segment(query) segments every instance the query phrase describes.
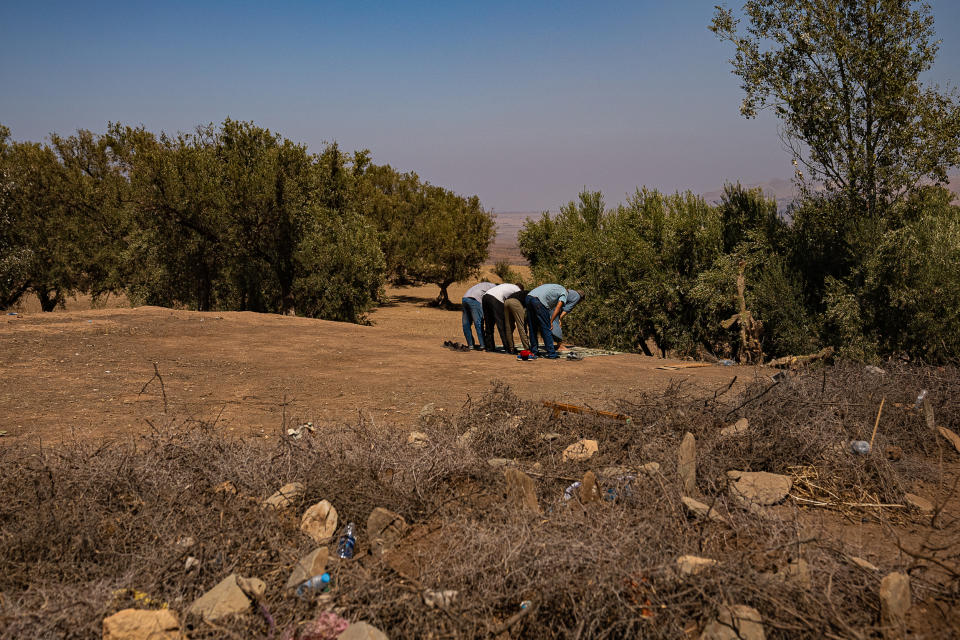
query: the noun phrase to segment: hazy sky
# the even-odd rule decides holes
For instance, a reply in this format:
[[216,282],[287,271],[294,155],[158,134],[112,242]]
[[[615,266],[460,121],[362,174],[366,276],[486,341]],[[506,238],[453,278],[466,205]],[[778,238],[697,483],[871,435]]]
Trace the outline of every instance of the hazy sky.
[[[322,142],[337,140],[345,149],[370,148],[375,162],[415,171],[423,178],[467,195],[478,194],[486,207],[501,211],[557,209],[584,187],[602,190],[612,205],[640,186],[708,191],[730,180],[757,182],[790,177],[793,168],[778,139],[776,122],[767,116],[750,122],[739,117],[740,89],[726,62],[732,51],[707,30],[716,0],[596,2],[282,2],[8,2],[0,10],[0,119],[18,140],[41,140],[50,132],[69,133],[80,127],[102,132],[110,120],[173,132],[229,117],[254,121],[319,150]],[[960,85],[960,1],[940,0],[931,3],[943,46],[931,79]]]

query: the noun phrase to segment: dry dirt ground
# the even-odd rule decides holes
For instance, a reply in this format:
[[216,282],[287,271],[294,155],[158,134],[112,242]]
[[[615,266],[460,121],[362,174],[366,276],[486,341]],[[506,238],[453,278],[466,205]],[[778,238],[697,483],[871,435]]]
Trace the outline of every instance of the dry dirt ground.
[[[89,301],[71,301],[65,311],[43,314],[28,305],[21,314],[2,316],[0,323],[0,430],[8,431],[6,438],[56,442],[64,438],[97,436],[120,437],[174,417],[216,422],[219,428],[241,434],[275,436],[283,423],[310,421],[317,425],[356,420],[358,412],[385,426],[411,427],[426,404],[434,403],[437,411],[456,411],[469,399],[484,395],[494,379],[507,382],[522,398],[588,405],[598,409],[612,409],[615,399],[630,398],[639,390],[655,391],[681,380],[709,389],[725,385],[736,375],[742,382],[762,373],[750,368],[709,367],[669,371],[656,369],[673,361],[634,355],[603,356],[574,360],[522,362],[504,354],[452,351],[443,347],[444,340],[463,341],[460,313],[428,306],[438,290],[429,287],[390,289],[390,302],[373,312],[370,326],[243,312],[196,312],[153,307],[89,309]],[[153,379],[155,362],[162,379],[167,402],[165,413],[160,380]],[[451,289],[451,299],[459,300],[467,284]]]

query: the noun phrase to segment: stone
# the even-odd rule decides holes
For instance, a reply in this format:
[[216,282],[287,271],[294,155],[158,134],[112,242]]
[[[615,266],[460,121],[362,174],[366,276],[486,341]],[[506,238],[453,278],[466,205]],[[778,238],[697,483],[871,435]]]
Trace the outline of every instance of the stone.
[[486,461],[489,466],[493,468],[501,468],[513,464],[512,460],[504,458],[491,458]]
[[765,472],[752,472],[730,471],[726,474],[732,481],[730,488],[733,497],[739,499],[747,505],[769,506],[779,503],[785,499],[792,487],[792,477]]
[[910,493],[905,493],[904,496],[905,501],[911,506],[925,513],[933,512],[934,508],[934,504],[930,501],[920,496]]
[[130,609],[124,609],[104,619],[102,623],[102,640],[181,640],[186,637],[181,634],[179,621],[176,613],[168,609],[152,610]]
[[732,425],[725,427],[720,430],[720,436],[727,437],[740,434],[746,432],[749,427],[749,422],[747,418],[743,417],[738,420]]
[[418,432],[414,431],[409,434],[407,440],[407,444],[416,448],[421,448],[430,442],[429,436],[422,432]]
[[678,451],[678,461],[677,468],[681,481],[683,494],[691,495],[696,493],[696,441],[695,436],[688,431],[684,436]]
[[535,481],[532,478],[518,469],[510,467],[504,470],[504,474],[506,482],[508,500],[516,507],[520,510],[538,514],[541,512],[537,498]]
[[337,640],[389,640],[387,635],[375,627],[365,622],[350,623],[347,629],[337,636]]
[[744,605],[721,606],[715,619],[708,623],[700,637],[700,640],[765,640],[765,634],[760,613],[754,608]]
[[586,504],[599,502],[601,498],[600,492],[594,472],[589,471],[585,473],[578,489],[579,498],[582,504]]
[[850,556],[849,558],[853,563],[862,568],[868,571],[879,571],[878,567],[877,567],[868,561],[862,558],[854,556]]
[[471,427],[457,438],[458,445],[463,446],[467,446],[474,440],[479,430],[475,427]]
[[248,610],[251,604],[250,600],[238,583],[238,574],[230,574],[214,587],[194,601],[188,611],[189,614],[198,615],[206,620],[215,621],[228,616],[242,613]]
[[319,547],[303,558],[300,559],[294,567],[285,585],[285,589],[293,589],[314,576],[321,575],[325,572],[329,554],[328,547]]
[[702,502],[686,496],[682,496],[681,501],[688,511],[695,516],[701,518],[708,518],[717,522],[726,523],[726,519],[715,509]]
[[324,544],[332,538],[337,530],[338,518],[336,510],[329,501],[324,500],[312,506],[303,514],[301,522],[300,529],[319,544]]
[[651,462],[641,465],[639,470],[645,473],[649,474],[658,473],[660,470],[660,464],[656,462]]
[[885,375],[886,371],[879,367],[873,365],[869,365],[864,368],[864,372],[868,374],[877,375]]
[[261,506],[279,510],[288,508],[296,501],[302,497],[305,491],[304,485],[298,482],[294,482],[283,486],[263,502]]
[[954,432],[942,426],[938,428],[940,434],[951,443],[958,453],[960,453],[960,437]]
[[893,633],[887,633],[888,637],[901,637],[905,622],[905,616],[911,605],[911,594],[910,579],[905,573],[893,572],[884,577],[880,584],[879,595],[881,602],[881,621],[885,626],[893,627]]
[[582,439],[577,442],[572,444],[565,449],[562,454],[562,460],[579,462],[588,460],[594,456],[598,451],[598,443],[596,440]]
[[367,538],[370,542],[371,547],[376,551],[381,552],[390,548],[402,538],[408,527],[404,518],[398,514],[382,507],[376,507],[368,517],[366,525]]
[[266,590],[266,586],[264,582],[257,578],[245,578],[237,576],[237,584],[246,595],[251,598],[258,599],[262,597]]
[[785,578],[789,581],[805,589],[809,589],[812,583],[810,568],[806,560],[802,558],[790,561],[783,572]]
[[540,434],[539,439],[545,442],[551,442],[560,438],[561,438],[561,434],[554,432],[550,432],[548,433],[544,433]]
[[435,403],[429,403],[424,405],[421,410],[419,416],[421,418],[425,418],[434,415],[435,411]]
[[695,575],[708,568],[720,564],[716,560],[708,558],[699,557],[691,555],[681,555],[676,561],[681,574],[688,575]]
[[187,572],[199,567],[201,563],[199,559],[193,556],[188,556],[185,561],[184,566],[184,570]]
[[216,486],[214,489],[214,494],[237,495],[238,491],[236,487],[232,482],[228,481],[224,481]]

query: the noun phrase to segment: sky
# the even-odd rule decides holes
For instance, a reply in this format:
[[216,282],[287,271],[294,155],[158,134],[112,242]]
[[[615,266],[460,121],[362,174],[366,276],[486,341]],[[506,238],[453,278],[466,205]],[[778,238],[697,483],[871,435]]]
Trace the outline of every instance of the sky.
[[[80,2],[5,1],[0,7],[0,120],[18,140],[43,140],[52,132],[67,134],[81,128],[101,133],[111,121],[175,133],[228,118],[253,121],[317,151],[333,140],[346,150],[371,149],[374,162],[417,173],[424,179],[466,195],[478,195],[486,208],[501,212],[556,210],[583,189],[602,190],[610,206],[626,199],[638,186],[703,193],[735,180],[750,184],[792,176],[792,167],[771,115],[748,121],[739,116],[740,80],[730,73],[731,48],[707,30],[716,0],[554,2],[474,2],[410,0],[403,2]],[[931,3],[943,45],[929,81],[960,86],[960,1],[938,0]]]

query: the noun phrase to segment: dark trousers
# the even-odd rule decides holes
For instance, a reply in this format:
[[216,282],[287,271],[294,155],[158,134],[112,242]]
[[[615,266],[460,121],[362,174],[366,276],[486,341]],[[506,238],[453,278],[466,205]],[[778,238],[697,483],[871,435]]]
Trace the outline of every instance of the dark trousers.
[[501,340],[501,344],[506,345],[505,332],[506,334],[504,303],[500,301],[495,297],[486,293],[482,298],[482,306],[484,322],[484,345],[487,350],[494,350],[495,346],[493,330],[495,325],[499,333]]
[[538,346],[538,333],[543,337],[543,341],[547,351],[547,355],[551,357],[556,357],[556,352],[551,327],[551,311],[545,307],[539,299],[534,296],[527,295],[525,302],[527,310],[527,319],[529,326],[529,335],[531,346],[531,350],[536,353]]

